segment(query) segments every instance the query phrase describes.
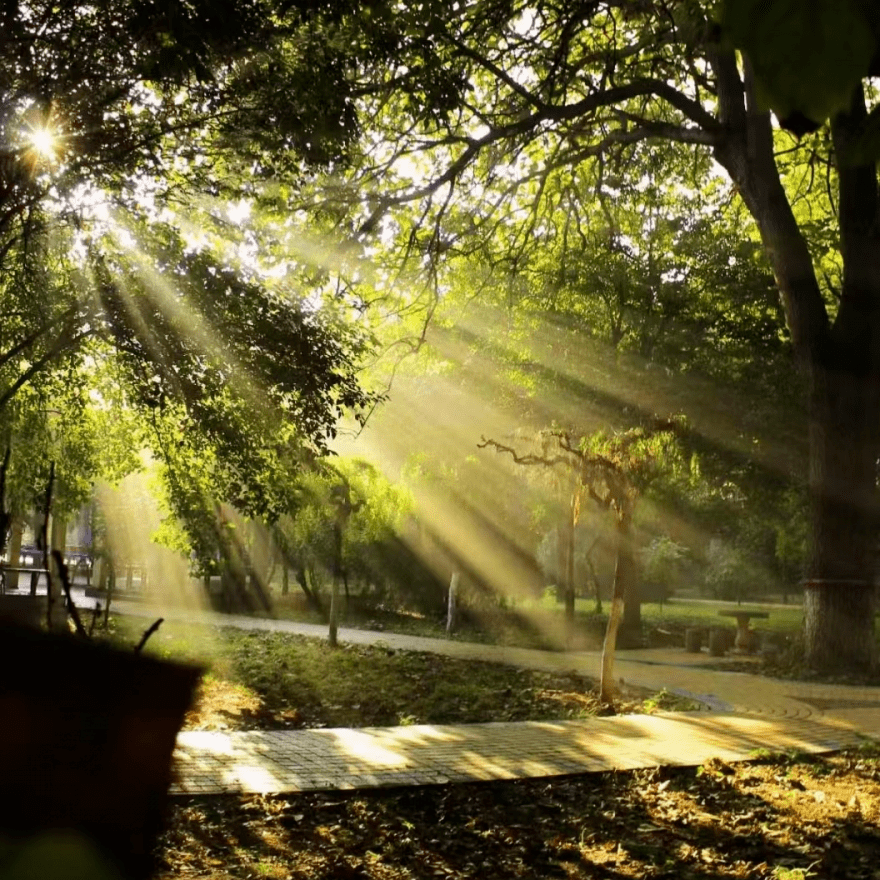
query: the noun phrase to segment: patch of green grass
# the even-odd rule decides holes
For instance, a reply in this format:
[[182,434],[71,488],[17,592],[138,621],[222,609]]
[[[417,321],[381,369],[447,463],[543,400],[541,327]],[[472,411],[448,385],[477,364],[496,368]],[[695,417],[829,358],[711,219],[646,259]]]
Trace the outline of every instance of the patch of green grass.
[[673,693],[663,688],[659,692],[644,700],[642,704],[645,712],[650,713],[657,711],[673,711],[678,712],[695,711],[699,709],[700,705],[697,701],[681,695]]
[[857,758],[862,761],[873,762],[880,762],[880,742],[874,739],[866,737],[860,744],[850,751]]
[[812,764],[821,759],[816,755],[796,749],[780,750],[774,750],[759,748],[750,752],[749,757],[753,763],[773,765],[788,766],[799,764]]
[[[578,718],[593,714],[599,709],[594,680],[572,674],[531,671],[493,663],[461,660],[425,653],[393,650],[386,645],[361,646],[344,644],[333,650],[325,641],[281,633],[205,626],[168,621],[147,643],[145,653],[174,660],[196,662],[206,666],[209,675],[243,686],[260,697],[261,710],[246,723],[266,727],[371,726]],[[144,629],[143,622],[121,617],[110,636],[115,641],[131,646]],[[648,691],[633,691],[623,709],[637,712],[645,699],[654,698]],[[668,696],[661,696],[653,704],[668,706]]]

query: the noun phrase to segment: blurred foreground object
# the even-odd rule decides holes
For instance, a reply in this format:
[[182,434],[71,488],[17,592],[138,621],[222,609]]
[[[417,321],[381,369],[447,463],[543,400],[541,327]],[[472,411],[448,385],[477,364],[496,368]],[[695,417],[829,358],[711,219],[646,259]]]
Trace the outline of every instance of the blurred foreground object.
[[[0,759],[0,876],[5,877],[19,859],[41,839],[89,841],[123,877],[135,880],[149,875],[151,850],[159,830],[171,775],[171,761],[176,738],[201,671],[68,636],[54,635],[23,627],[0,625],[0,667],[4,672],[0,688],[0,715],[4,744]],[[44,880],[80,876],[75,864],[60,862],[58,871],[40,872]]]

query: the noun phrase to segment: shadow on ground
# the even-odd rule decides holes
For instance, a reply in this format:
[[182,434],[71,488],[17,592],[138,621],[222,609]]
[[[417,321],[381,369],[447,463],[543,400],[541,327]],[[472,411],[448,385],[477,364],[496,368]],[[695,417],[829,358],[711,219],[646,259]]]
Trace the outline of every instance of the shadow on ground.
[[760,763],[731,765],[714,760],[698,768],[667,768],[576,777],[358,792],[270,797],[252,796],[190,799],[176,802],[171,827],[159,853],[161,876],[183,873],[209,874],[221,868],[225,877],[255,876],[301,878],[535,878],[742,878],[778,877],[872,878],[880,848],[876,819],[880,796],[876,759],[855,754],[829,759],[768,756]]

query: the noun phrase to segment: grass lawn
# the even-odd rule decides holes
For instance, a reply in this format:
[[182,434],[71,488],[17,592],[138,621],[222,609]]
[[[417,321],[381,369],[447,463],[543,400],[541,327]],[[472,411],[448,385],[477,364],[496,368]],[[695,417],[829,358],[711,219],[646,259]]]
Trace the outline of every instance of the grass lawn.
[[686,626],[736,626],[732,618],[722,616],[719,612],[723,610],[750,609],[767,611],[770,617],[753,621],[751,626],[763,630],[770,630],[786,634],[799,632],[802,624],[803,614],[801,605],[794,605],[783,608],[776,606],[764,606],[759,603],[743,602],[740,607],[734,602],[710,603],[682,600],[675,600],[661,605],[654,603],[642,605],[642,618],[647,624],[659,626],[674,624]]
[[[176,660],[199,663],[206,668],[197,703],[187,719],[188,728],[273,729],[316,727],[351,727],[427,723],[431,724],[575,718],[588,716],[602,709],[594,693],[595,681],[581,676],[522,670],[501,664],[453,659],[432,654],[393,650],[388,647],[343,645],[332,650],[325,641],[287,634],[240,630],[167,621],[148,641],[145,653]],[[617,711],[632,712],[695,708],[694,704],[666,694],[655,694],[644,689],[628,688],[621,696]],[[114,619],[111,639],[126,646],[138,643],[145,622],[119,616]]]
[[530,880],[534,878],[694,880],[807,880],[874,880],[880,855],[880,752],[873,746],[833,756],[764,755],[752,763],[727,764],[714,760],[698,768],[669,768],[520,781],[270,797],[205,797],[174,800],[168,831],[157,849],[157,878],[276,878],[280,880],[413,880],[434,877],[468,880]]
[[[595,614],[592,600],[577,599],[575,633],[572,642],[567,639],[562,606],[550,598],[512,603],[506,608],[484,612],[473,620],[464,622],[452,636],[457,639],[551,650],[563,650],[569,647],[586,650],[600,649],[608,616]],[[677,643],[683,644],[683,631],[690,626],[724,626],[735,629],[734,619],[719,615],[720,610],[737,608],[736,602],[711,603],[678,599],[663,604],[647,603],[642,605],[643,626],[648,634],[653,629],[667,630],[675,634]],[[445,637],[445,621],[441,618],[372,609],[352,609],[343,617],[342,625],[429,637]],[[742,609],[766,609],[770,617],[754,622],[753,627],[794,636],[801,631],[802,609],[800,605],[765,607],[758,603],[743,603]],[[273,611],[278,618],[313,623],[324,623],[319,615],[304,607],[299,596],[295,594],[287,597],[275,597]]]

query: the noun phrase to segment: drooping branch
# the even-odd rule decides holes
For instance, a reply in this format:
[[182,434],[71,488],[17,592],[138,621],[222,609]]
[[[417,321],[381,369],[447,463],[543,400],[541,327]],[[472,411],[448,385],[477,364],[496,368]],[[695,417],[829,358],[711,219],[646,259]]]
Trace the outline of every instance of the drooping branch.
[[82,340],[94,334],[90,328],[79,333],[73,334],[68,337],[62,334],[45,354],[31,363],[27,369],[0,395],[0,411],[14,395],[36,375],[61,354],[74,349]]
[[40,326],[0,355],[0,367],[12,361],[34,346],[44,336],[57,329],[59,325],[71,319],[79,309],[79,303],[47,323]]

